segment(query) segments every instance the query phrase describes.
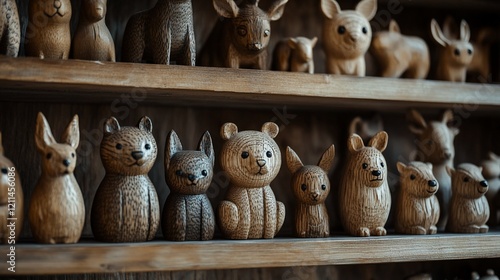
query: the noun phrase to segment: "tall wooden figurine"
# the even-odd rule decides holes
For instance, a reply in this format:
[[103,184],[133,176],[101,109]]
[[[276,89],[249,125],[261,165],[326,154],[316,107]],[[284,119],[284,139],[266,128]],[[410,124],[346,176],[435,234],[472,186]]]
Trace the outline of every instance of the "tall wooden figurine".
[[281,155],[279,147],[273,139],[277,136],[279,129],[275,123],[269,122],[263,125],[261,131],[238,131],[237,125],[230,123],[224,124],[221,129],[221,137],[225,140],[220,155],[222,168],[226,173],[230,181],[225,198],[220,204],[218,210],[218,224],[224,236],[229,239],[242,239],[273,238],[278,232],[283,224],[285,217],[285,208],[283,203],[276,200],[270,184],[279,172],[281,164]]
[[340,205],[340,213],[341,221],[345,231],[349,234],[355,236],[369,236],[374,235],[379,236],[386,235],[387,231],[384,227],[389,215],[391,204],[391,196],[387,179],[387,165],[382,152],[386,149],[388,141],[388,135],[384,130],[378,133],[369,141],[368,146],[365,146],[361,137],[355,134],[350,137],[347,144],[348,148],[348,156],[341,180],[339,197]]
[[313,238],[322,237],[328,237],[330,233],[328,212],[326,207],[325,202],[330,190],[330,183],[328,174],[332,167],[335,154],[335,148],[332,144],[322,156],[319,161],[318,166],[308,165],[304,166],[295,152],[289,147],[287,147],[286,158],[288,168],[292,175],[291,183],[294,195],[297,201],[295,216],[295,232],[298,237],[309,237]]
[[482,173],[489,185],[488,191],[485,195],[488,201],[490,209],[490,218],[488,222],[489,226],[495,226],[499,225],[500,221],[500,157],[494,153],[490,151],[488,159],[481,162],[481,167],[483,168]]
[[314,74],[313,49],[317,42],[317,36],[311,39],[304,37],[291,37],[280,40],[276,45],[273,52],[272,68],[273,70],[297,72],[303,72],[311,74]]
[[42,172],[32,194],[29,209],[29,220],[33,236],[36,241],[42,243],[76,243],[80,238],[85,219],[85,207],[82,193],[73,173],[77,160],[76,149],[80,141],[79,120],[78,115],[74,116],[62,136],[61,143],[57,143],[53,136],[49,125],[43,114],[39,112],[37,119],[35,138],[36,147],[42,158]]
[[163,233],[166,239],[174,241],[197,240],[209,240],[213,238],[215,223],[214,213],[210,202],[206,194],[207,190],[210,186],[213,175],[213,169],[215,158],[211,136],[207,130],[201,138],[199,144],[199,149],[195,151],[183,150],[181,142],[176,133],[172,130],[167,137],[165,152],[165,175],[168,187],[170,188],[170,193],[165,203],[162,215],[162,227]]
[[15,0],[4,0],[0,2],[0,54],[9,56],[13,57],[17,57],[19,52],[20,45],[21,39],[21,30],[18,10],[17,5]]
[[154,163],[157,155],[157,145],[152,133],[152,122],[146,115],[139,122],[137,127],[121,127],[115,117],[110,117],[104,125],[104,134],[101,144],[100,153],[106,174],[96,192],[92,206],[91,217],[91,227],[96,239],[105,242],[143,242],[154,238],[160,223],[160,210],[156,189],[147,175]]

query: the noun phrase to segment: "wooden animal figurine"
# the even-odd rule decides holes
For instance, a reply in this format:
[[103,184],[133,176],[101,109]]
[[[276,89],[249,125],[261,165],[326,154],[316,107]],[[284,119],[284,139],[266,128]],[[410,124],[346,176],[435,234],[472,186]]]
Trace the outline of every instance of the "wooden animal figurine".
[[396,211],[396,221],[395,228],[398,233],[419,235],[432,234],[438,233],[436,225],[438,221],[440,213],[439,203],[435,195],[439,187],[438,182],[432,173],[432,164],[420,162],[410,162],[407,166],[399,161],[396,166],[400,174],[400,189]]
[[195,66],[196,57],[196,47],[193,23],[193,14],[191,0],[158,0],[155,6],[149,10],[144,11],[134,15],[129,19],[124,33],[122,53],[122,60],[129,62],[140,62],[143,60],[157,64],[174,64]]
[[20,236],[24,218],[24,200],[23,191],[20,179],[19,172],[11,161],[5,157],[2,142],[2,135],[0,132],[0,215],[0,244],[8,244],[13,245]]
[[381,68],[381,76],[395,78],[403,76],[403,77],[417,79],[425,79],[429,71],[430,63],[430,59],[428,47],[424,40],[418,37],[402,35],[399,26],[395,20],[391,20],[389,26],[389,30],[375,33],[371,44],[370,51],[374,56]]
[[318,166],[308,165],[304,166],[295,152],[289,147],[287,147],[286,156],[286,160],[288,168],[292,175],[291,183],[294,195],[297,201],[295,216],[295,232],[298,237],[307,237],[311,238],[328,237],[330,232],[328,211],[326,207],[325,202],[330,190],[330,182],[328,177],[328,173],[331,169],[335,153],[335,148],[332,144],[322,156],[319,161]]
[[340,185],[339,199],[340,205],[340,215],[342,224],[345,231],[349,234],[355,236],[369,236],[374,235],[379,236],[386,235],[386,230],[384,227],[389,215],[391,204],[391,196],[388,184],[387,175],[387,165],[382,152],[386,149],[388,141],[388,136],[385,131],[381,131],[374,136],[369,142],[368,146],[365,146],[362,139],[359,135],[355,134],[350,137],[347,144],[348,148],[348,155]]
[[460,27],[460,38],[459,40],[447,38],[443,33],[437,22],[433,19],[431,22],[431,32],[435,41],[443,47],[442,52],[441,50],[439,61],[437,65],[436,79],[457,82],[465,82],[467,66],[470,64],[472,59],[474,50],[472,45],[469,41],[470,37],[470,30],[466,21],[462,20]]
[[369,48],[372,36],[372,31],[369,22],[376,14],[377,4],[377,0],[363,0],[359,2],[354,10],[341,11],[339,4],[334,0],[321,0],[321,9],[326,18],[323,25],[323,39],[324,49],[326,56],[326,72],[332,74],[340,74],[361,76],[365,76],[366,69],[364,55]]
[[314,74],[313,49],[317,42],[317,36],[311,39],[304,37],[292,37],[281,40],[277,43],[274,49],[273,56],[272,69],[282,71],[302,72]]
[[101,61],[110,61],[115,62],[115,48],[113,39],[106,25],[105,20],[107,9],[107,0],[84,0],[82,3],[78,27],[77,28],[73,40],[73,58],[78,59]]
[[446,167],[452,179],[452,195],[450,203],[450,207],[449,220],[446,226],[447,231],[457,233],[487,233],[489,228],[486,224],[489,218],[489,207],[485,195],[488,190],[488,183],[481,174],[482,168],[468,163],[463,163],[458,166],[456,170],[451,167]]
[[141,119],[136,127],[121,127],[115,117],[111,117],[104,123],[104,134],[100,149],[101,157],[106,173],[94,197],[91,214],[91,225],[94,236],[98,240],[106,242],[143,242],[154,238],[160,223],[160,210],[158,198],[155,188],[147,174],[151,170],[157,155],[157,145],[152,133],[152,121],[146,116]]
[[29,21],[28,28],[25,40],[25,51],[27,56],[34,56],[43,59],[68,59],[71,47],[70,21],[72,14],[71,0],[39,0],[37,1],[30,1],[29,6]]
[[0,54],[1,54],[13,57],[17,57],[19,52],[21,39],[21,30],[19,16],[16,1],[14,0],[2,0],[0,3]]
[[279,172],[281,164],[281,154],[277,143],[273,140],[279,132],[279,127],[274,123],[268,122],[262,125],[261,131],[244,131],[238,132],[237,126],[232,123],[225,123],[221,128],[221,136],[225,141],[220,152],[221,166],[230,181],[226,196],[221,202],[218,208],[218,224],[224,236],[229,239],[244,239],[273,238],[278,232],[283,224],[285,217],[285,208],[283,203],[276,200],[270,184]]
[[183,150],[181,142],[176,133],[172,130],[167,137],[165,149],[165,175],[167,183],[170,189],[170,193],[165,203],[162,215],[162,225],[163,233],[166,239],[174,241],[197,240],[209,240],[213,238],[215,226],[215,219],[211,204],[206,194],[207,190],[210,186],[213,175],[213,169],[215,158],[211,137],[208,131],[204,133],[200,140],[198,151],[189,151]]
[[482,173],[489,185],[488,191],[485,195],[488,201],[489,206],[490,210],[490,218],[488,222],[489,226],[497,226],[500,222],[500,157],[492,152],[489,152],[489,159],[485,160],[481,162]]
[[284,7],[288,0],[276,0],[266,12],[258,7],[259,0],[244,0],[239,7],[234,0],[212,0],[214,7],[217,12],[224,20],[217,23],[200,53],[201,65],[219,67],[260,69],[264,70],[268,68],[267,55],[268,57],[267,48],[271,34],[271,27],[270,22],[280,19],[284,11]]
[[82,193],[73,173],[77,162],[76,148],[78,147],[80,138],[78,114],[74,116],[62,136],[61,143],[57,143],[54,138],[49,125],[43,114],[39,112],[37,118],[35,138],[36,147],[42,158],[42,172],[32,194],[29,209],[29,221],[34,239],[40,243],[77,243],[82,233],[85,220],[85,207]]
[[433,167],[433,173],[439,184],[439,188],[436,195],[440,204],[440,218],[437,226],[439,230],[444,230],[448,217],[449,202],[451,195],[451,179],[446,169],[448,167],[453,167],[453,162],[455,154],[454,143],[455,136],[459,133],[459,129],[452,126],[454,118],[452,110],[446,110],[442,115],[441,120],[431,121],[427,122],[417,110],[410,110],[407,116],[409,123],[409,129],[416,137],[416,144],[418,152],[415,160],[432,163]]
[[378,113],[372,117],[363,119],[359,116],[355,117],[350,123],[349,128],[348,135],[357,134],[362,138],[364,143],[368,143],[370,139],[374,137],[378,132],[383,130],[383,122],[382,118]]
[[499,277],[495,275],[495,274],[494,270],[490,269],[489,268],[486,272],[486,275],[482,276],[480,276],[478,272],[475,271],[471,273],[471,279],[474,280],[499,280]]

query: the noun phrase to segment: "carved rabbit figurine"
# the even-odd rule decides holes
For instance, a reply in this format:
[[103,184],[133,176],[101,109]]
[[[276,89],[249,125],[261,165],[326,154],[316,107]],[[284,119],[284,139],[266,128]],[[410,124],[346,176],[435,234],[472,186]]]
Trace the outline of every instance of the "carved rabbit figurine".
[[1,54],[13,57],[17,57],[19,52],[20,45],[21,39],[21,30],[19,16],[16,1],[14,0],[2,0],[0,3],[0,54]]
[[351,122],[349,126],[349,135],[357,134],[362,138],[364,143],[368,143],[370,139],[374,137],[378,132],[383,130],[383,122],[382,118],[378,113],[372,117],[368,119],[364,119],[358,116],[354,118]]
[[239,7],[234,0],[213,0],[213,4],[215,9],[220,16],[224,17],[224,20],[216,24],[200,54],[201,65],[206,66],[237,68],[267,69],[267,47],[269,43],[271,32],[271,28],[270,21],[275,21],[281,18],[284,11],[284,7],[288,0],[276,0],[271,6],[267,12],[258,7],[259,0],[245,0]]
[[486,224],[489,218],[489,207],[485,195],[488,190],[488,183],[481,174],[482,168],[468,163],[463,163],[458,166],[456,170],[451,167],[446,167],[452,179],[452,195],[450,203],[450,211],[449,220],[446,227],[448,231],[458,233],[487,233],[489,228]]
[[165,173],[167,184],[170,189],[170,193],[165,203],[162,215],[162,225],[163,233],[166,239],[174,241],[197,240],[209,240],[213,238],[215,226],[215,219],[211,204],[206,194],[207,190],[210,186],[213,175],[213,169],[215,158],[211,137],[208,131],[200,138],[199,151],[184,151],[181,143],[176,133],[172,130],[167,137],[165,152]]
[[14,244],[20,235],[24,219],[24,197],[20,179],[19,172],[11,161],[5,157],[2,142],[2,135],[0,132],[0,215],[0,244]]
[[377,0],[363,0],[358,3],[355,10],[341,11],[339,4],[334,0],[321,0],[321,8],[326,18],[323,25],[323,41],[326,58],[326,72],[333,74],[341,74],[361,76],[365,76],[366,69],[364,55],[369,48],[372,36],[372,31],[369,22],[376,14],[377,4]]
[[94,197],[91,214],[91,227],[96,239],[106,242],[143,242],[154,238],[160,223],[160,208],[155,187],[147,175],[154,163],[157,155],[157,145],[152,133],[152,121],[146,116],[139,121],[138,127],[121,127],[115,117],[111,117],[104,123],[104,135],[100,147],[101,157],[106,173]]
[[129,20],[126,27],[123,40],[122,57],[122,61],[133,62],[140,62],[143,60],[157,64],[170,64],[174,62],[178,64],[194,66],[196,59],[196,48],[193,21],[193,14],[191,0],[158,0],[157,4],[152,8],[134,15]]
[[497,226],[500,222],[500,157],[492,152],[489,152],[489,159],[485,160],[481,162],[481,167],[483,168],[482,173],[489,185],[488,191],[485,195],[488,201],[490,210],[490,218],[488,222],[489,226]]
[[42,157],[42,172],[32,194],[29,209],[29,220],[34,239],[41,243],[75,243],[79,241],[85,220],[85,207],[83,197],[79,186],[73,174],[77,160],[76,149],[80,141],[79,118],[75,115],[63,134],[61,143],[57,143],[53,136],[49,125],[44,115],[40,112],[37,117],[35,139],[36,147]]
[[437,229],[436,225],[438,221],[440,213],[439,203],[435,195],[439,187],[438,182],[432,173],[432,164],[420,162],[410,162],[407,166],[399,161],[396,166],[400,174],[400,191],[397,203],[396,216],[396,223],[395,227],[397,232],[407,234],[433,234],[437,233]]
[[389,215],[391,204],[391,196],[387,179],[387,167],[385,159],[382,153],[387,148],[388,136],[385,131],[381,131],[374,136],[369,142],[368,146],[364,145],[363,141],[359,135],[355,134],[350,137],[348,141],[348,156],[340,185],[340,214],[342,225],[348,234],[356,236],[386,235],[386,230],[384,227]]
[[42,59],[46,58],[51,59],[68,59],[71,46],[70,22],[72,14],[71,0],[39,0],[37,1],[30,1],[29,6],[29,22],[25,42],[25,47],[26,55],[38,57]]
[[82,3],[78,27],[77,28],[73,40],[73,58],[80,59],[102,61],[110,61],[115,62],[115,48],[113,39],[106,25],[105,20],[107,9],[107,0],[84,0]]
[[391,20],[389,26],[389,30],[375,33],[371,45],[370,50],[378,62],[381,68],[381,76],[386,77],[402,77],[417,79],[425,79],[429,71],[430,63],[429,51],[427,45],[423,39],[413,36],[406,36],[401,34],[400,29],[396,21]]
[[303,37],[291,37],[279,41],[276,45],[273,52],[273,56],[272,69],[282,71],[303,72],[313,74],[314,72],[313,49],[317,42],[317,37],[310,39]]
[[227,191],[225,199],[220,204],[218,210],[218,225],[225,237],[231,239],[242,239],[273,238],[278,232],[283,224],[285,217],[285,207],[283,203],[276,200],[270,184],[279,172],[281,164],[281,155],[279,147],[273,139],[277,136],[279,129],[275,123],[269,122],[263,125],[261,131],[244,131],[238,132],[237,126],[232,123],[226,123],[221,128],[221,137],[225,140],[221,152],[221,166],[230,180],[230,184]]
[[471,43],[469,43],[470,35],[470,30],[466,21],[462,20],[460,27],[460,39],[458,40],[447,38],[443,33],[437,22],[433,19],[431,22],[431,32],[435,41],[443,47],[437,67],[436,77],[437,79],[455,82],[465,82],[467,66],[471,63],[473,55],[473,47]]
[[319,161],[318,166],[308,165],[304,166],[295,152],[289,147],[287,147],[286,155],[287,165],[289,170],[292,174],[292,179],[291,183],[294,195],[297,200],[297,204],[295,220],[295,229],[297,237],[308,237],[312,238],[323,237],[328,237],[330,232],[329,225],[329,218],[325,202],[330,190],[330,182],[328,177],[328,173],[331,169],[335,153],[335,148],[332,144],[322,156]]

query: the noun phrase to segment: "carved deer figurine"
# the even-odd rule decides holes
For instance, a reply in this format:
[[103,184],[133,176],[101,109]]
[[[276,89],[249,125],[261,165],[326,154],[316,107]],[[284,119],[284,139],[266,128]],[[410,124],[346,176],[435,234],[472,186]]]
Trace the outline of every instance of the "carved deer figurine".
[[0,2],[0,54],[2,54],[13,57],[17,57],[19,52],[20,45],[21,39],[21,30],[18,10],[17,5],[15,0],[4,0]]
[[313,74],[314,72],[313,49],[317,42],[317,36],[311,39],[304,37],[291,37],[279,41],[274,48],[273,54],[272,69],[282,71],[303,72]]
[[235,68],[240,68],[267,69],[267,48],[271,34],[271,27],[270,22],[280,19],[284,11],[285,5],[289,0],[276,0],[271,6],[267,12],[258,7],[259,0],[245,0],[239,7],[234,0],[213,0],[213,4],[215,9],[220,16],[224,17],[223,21],[217,23],[207,41],[200,54],[201,65],[208,66]]
[[500,222],[500,157],[492,152],[490,152],[488,159],[481,162],[481,167],[483,168],[482,173],[485,178],[488,182],[489,186],[489,190],[485,195],[488,201],[490,209],[490,218],[488,222],[489,226],[497,226]]

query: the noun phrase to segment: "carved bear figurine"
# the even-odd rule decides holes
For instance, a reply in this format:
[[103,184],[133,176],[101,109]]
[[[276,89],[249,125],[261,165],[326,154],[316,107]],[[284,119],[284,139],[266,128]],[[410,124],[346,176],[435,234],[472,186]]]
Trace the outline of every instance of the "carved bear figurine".
[[21,30],[18,10],[17,5],[15,0],[2,0],[0,3],[0,54],[1,54],[13,57],[17,57],[19,52],[20,45],[21,39]]

